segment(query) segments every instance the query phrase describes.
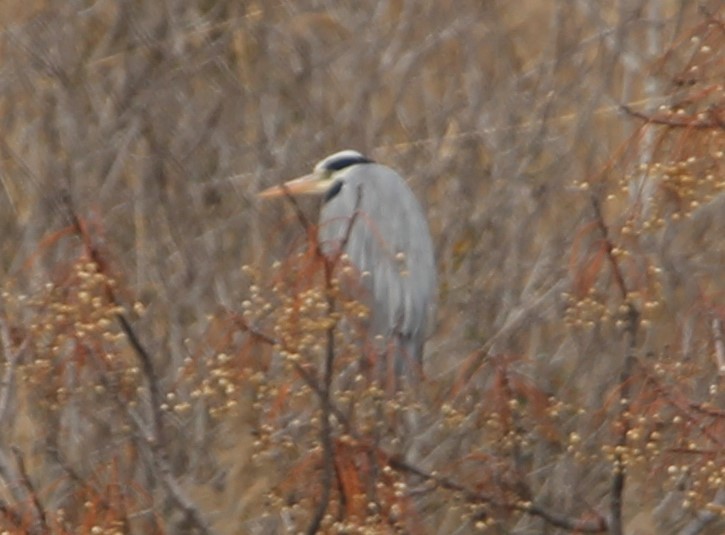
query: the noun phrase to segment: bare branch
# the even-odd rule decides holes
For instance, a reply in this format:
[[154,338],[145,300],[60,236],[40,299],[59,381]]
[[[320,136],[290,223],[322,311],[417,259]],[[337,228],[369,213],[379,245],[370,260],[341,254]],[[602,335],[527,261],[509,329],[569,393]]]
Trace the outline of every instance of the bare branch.
[[627,445],[627,434],[630,429],[630,397],[632,372],[636,363],[635,352],[640,315],[632,301],[628,299],[629,292],[620,266],[614,254],[614,246],[609,237],[609,231],[604,219],[598,198],[593,195],[591,201],[595,215],[595,219],[603,239],[606,252],[620,296],[625,302],[626,309],[625,328],[626,337],[625,342],[625,358],[619,381],[620,395],[617,420],[617,447],[615,451],[610,501],[610,530],[613,535],[623,535],[622,515],[623,509],[623,497],[626,478],[626,468],[621,450]]
[[650,124],[661,125],[679,128],[710,129],[725,129],[725,118],[722,111],[720,111],[716,108],[710,108],[707,113],[707,118],[702,118],[701,116],[691,117],[672,114],[650,116],[634,110],[627,105],[622,104],[620,108],[629,115]]
[[715,353],[716,363],[718,368],[718,372],[721,376],[725,374],[725,338],[723,335],[723,331],[722,320],[718,317],[713,317],[712,322],[712,329]]
[[36,520],[41,533],[50,533],[50,529],[47,520],[45,508],[41,502],[38,493],[30,479],[27,471],[22,453],[17,447],[13,446],[11,449],[14,455],[20,478],[20,482],[29,496],[35,512]]
[[601,202],[595,194],[590,198],[595,217],[595,221],[600,231],[605,248],[608,260],[621,298],[626,302],[629,292],[623,274],[618,261],[614,254],[614,245],[609,236],[609,230],[604,219],[601,207]]
[[441,488],[461,493],[464,499],[471,503],[481,503],[504,509],[520,511],[541,518],[553,526],[581,533],[604,533],[609,529],[606,520],[601,517],[596,520],[588,521],[574,519],[553,513],[535,504],[524,501],[513,503],[502,502],[493,496],[472,490],[447,477],[430,473],[412,465],[397,457],[390,457],[387,464],[393,469],[415,475],[423,479],[434,483]]
[[[709,525],[722,516],[714,511],[701,511],[697,513],[696,518],[691,521],[681,530],[679,535],[698,535]],[[712,503],[713,505],[721,507],[725,504],[725,490],[721,488],[717,491]]]
[[[163,431],[163,418],[161,412],[161,402],[162,398],[158,379],[151,354],[147,351],[125,314],[117,313],[116,318],[122,330],[125,334],[140,363],[143,374],[149,389],[149,398],[148,408],[151,415],[151,426],[146,426],[135,413],[130,413],[137,425],[152,454],[153,465],[173,503],[184,513],[186,519],[201,532],[208,535],[213,533],[208,522],[194,503],[188,496],[174,476],[170,463]],[[99,271],[104,271],[106,264],[100,252],[95,246],[91,237],[76,211],[69,196],[66,200],[66,207],[78,233],[83,240],[88,256],[96,262]],[[109,299],[117,306],[121,306],[112,289],[109,285],[106,289]]]
[[[328,508],[336,469],[335,454],[332,434],[331,415],[333,411],[333,404],[331,398],[331,391],[334,368],[335,350],[335,331],[337,327],[334,323],[326,332],[326,352],[320,401],[322,416],[322,424],[320,432],[320,438],[323,448],[323,472],[321,477],[322,495],[306,532],[311,535],[317,532]],[[358,187],[354,211],[348,223],[344,237],[339,250],[332,258],[325,258],[325,281],[327,297],[327,316],[332,317],[335,311],[335,301],[332,291],[335,264],[340,257],[347,243],[359,212],[359,208],[362,198],[362,189]],[[318,255],[320,253],[319,242],[317,244]]]
[[3,353],[5,357],[6,366],[0,386],[0,427],[4,427],[6,424],[5,420],[8,408],[10,396],[14,383],[16,366],[29,342],[29,337],[25,338],[18,348],[14,350],[10,334],[10,330],[5,320],[0,317],[0,340],[2,343]]

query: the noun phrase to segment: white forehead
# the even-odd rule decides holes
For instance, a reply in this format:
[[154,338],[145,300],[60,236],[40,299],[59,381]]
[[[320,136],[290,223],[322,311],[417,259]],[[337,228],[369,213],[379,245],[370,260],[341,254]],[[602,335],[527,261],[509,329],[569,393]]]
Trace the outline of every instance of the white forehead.
[[348,149],[340,151],[326,157],[317,163],[314,168],[316,172],[333,167],[335,161],[355,160],[362,160],[366,158],[358,151]]

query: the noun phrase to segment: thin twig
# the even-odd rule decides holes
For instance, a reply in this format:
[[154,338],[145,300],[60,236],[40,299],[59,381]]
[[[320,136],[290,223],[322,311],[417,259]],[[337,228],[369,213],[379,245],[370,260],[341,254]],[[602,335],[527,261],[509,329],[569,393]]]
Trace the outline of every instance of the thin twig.
[[[28,502],[27,490],[16,483],[20,480],[15,464],[11,462],[4,449],[0,449],[0,477],[3,481],[4,488],[11,494],[16,503],[24,504]],[[12,513],[18,517],[23,517],[13,509]],[[0,509],[0,513],[2,513],[3,509]]]
[[610,524],[609,528],[612,535],[623,535],[623,497],[626,480],[626,469],[622,450],[626,447],[628,430],[630,430],[630,401],[631,377],[636,361],[635,355],[636,345],[636,338],[639,325],[640,313],[628,297],[629,293],[621,268],[614,253],[614,246],[609,236],[609,230],[604,219],[599,199],[593,195],[591,201],[595,216],[595,221],[600,231],[609,263],[611,267],[616,285],[626,306],[625,329],[625,357],[623,366],[620,376],[620,396],[617,417],[618,428],[617,446],[615,450],[613,473],[611,484],[610,507]]
[[576,519],[553,513],[542,507],[532,503],[524,501],[516,503],[509,503],[503,502],[490,495],[475,491],[447,477],[427,472],[397,457],[389,457],[388,466],[395,470],[413,474],[442,488],[460,493],[467,502],[487,504],[497,508],[520,511],[541,518],[553,526],[579,533],[602,533],[607,531],[607,523],[605,519],[600,517],[595,520],[588,521]]
[[[327,330],[327,347],[322,388],[320,398],[322,417],[320,436],[323,448],[323,471],[321,480],[322,494],[307,531],[311,535],[318,531],[329,505],[334,475],[336,470],[334,459],[334,446],[332,436],[332,427],[330,419],[331,412],[330,393],[335,352],[334,339],[334,325]],[[328,315],[334,314],[334,298],[328,293]],[[330,279],[326,276],[326,282],[329,290]]]
[[209,535],[213,533],[209,524],[192,500],[186,493],[174,475],[166,448],[166,444],[162,436],[161,396],[157,378],[150,355],[141,343],[139,338],[124,314],[118,314],[117,318],[124,332],[127,336],[142,365],[143,372],[149,386],[152,421],[151,429],[146,426],[136,414],[130,414],[150,448],[153,462],[163,484],[175,505],[184,513],[186,520],[202,533]]
[[718,374],[725,377],[725,338],[723,335],[723,329],[722,320],[718,317],[713,317],[712,322],[712,328],[716,362],[718,367]]
[[713,129],[717,128],[720,129],[725,128],[725,120],[717,114],[717,108],[711,108],[708,112],[708,119],[704,119],[699,116],[694,117],[688,116],[684,117],[670,114],[664,115],[649,115],[636,111],[627,105],[621,105],[620,108],[627,114],[650,124],[663,125],[678,128]]
[[623,497],[626,480],[626,469],[622,449],[627,445],[627,434],[630,429],[629,413],[630,405],[630,384],[629,380],[635,360],[633,356],[628,354],[625,359],[624,366],[620,375],[620,405],[617,417],[619,427],[614,459],[613,474],[611,485],[610,508],[611,521],[610,530],[613,535],[623,535],[623,521],[622,517],[623,507]]
[[6,366],[0,386],[0,428],[5,428],[5,420],[9,403],[10,393],[12,389],[15,376],[15,370],[18,362],[29,341],[27,336],[19,346],[13,350],[10,330],[4,320],[0,318],[0,340],[2,344],[3,353],[5,357]]
[[[334,338],[336,325],[334,323],[327,331],[327,347],[324,366],[322,387],[319,394],[322,414],[322,423],[320,433],[320,438],[323,448],[323,471],[321,479],[322,494],[307,531],[311,535],[318,531],[329,505],[336,468],[331,419],[332,409],[331,393],[335,354],[335,342]],[[345,248],[358,215],[362,197],[362,189],[358,187],[355,206],[339,249],[333,257],[324,257],[325,280],[327,299],[327,316],[332,317],[335,311],[335,300],[332,290],[335,267]],[[318,254],[321,254],[319,241],[316,241]]]
[[[697,513],[696,517],[685,526],[680,533],[680,535],[698,535],[710,524],[719,518],[720,515],[717,512],[713,511],[702,510]],[[725,489],[721,488],[717,491],[712,503],[716,506],[721,506],[725,505]]]
[[609,231],[603,216],[600,200],[594,195],[591,196],[591,202],[595,216],[595,221],[602,236],[608,261],[612,269],[616,284],[623,300],[627,301],[628,291],[624,278],[618,262],[614,252],[614,246],[609,236]]
[[[138,416],[130,411],[128,405],[124,405],[127,412],[137,424],[145,443],[150,447],[153,466],[166,490],[171,502],[184,513],[185,518],[191,525],[202,533],[209,535],[213,533],[209,524],[174,476],[163,436],[163,420],[161,412],[161,402],[162,398],[157,374],[154,368],[152,357],[141,342],[139,337],[124,313],[117,313],[116,318],[139,361],[149,389],[149,408],[151,415],[151,424],[150,428],[143,423]],[[104,271],[106,265],[99,250],[95,246],[89,233],[75,210],[71,198],[67,197],[65,201],[66,207],[76,231],[81,238],[89,256],[97,265],[99,271]],[[109,300],[116,306],[121,306],[111,286],[107,284],[106,291]]]
[[291,192],[286,184],[284,182],[281,186],[285,196],[292,206],[300,225],[304,228],[307,235],[311,237],[314,230],[314,226],[307,217],[301,208],[295,196]]
[[[514,440],[511,450],[511,456],[513,460],[516,478],[517,482],[516,487],[518,494],[528,501],[533,494],[525,481],[524,475],[524,462],[519,440]],[[510,400],[516,399],[509,377],[509,370],[505,363],[501,367],[500,373],[501,375],[502,387],[505,393],[505,399]],[[520,416],[516,410],[509,410],[510,426],[506,431],[514,433],[518,436],[522,436],[524,431]]]
[[36,514],[41,533],[50,533],[50,530],[44,508],[27,472],[23,456],[19,448],[12,446],[11,449],[14,455],[19,475],[20,482],[27,491]]
[[[21,529],[24,527],[24,521],[21,515],[7,504],[4,500],[0,500],[0,514],[9,520],[16,528]],[[22,531],[18,531],[18,533],[22,533]]]
[[184,515],[185,519],[193,528],[206,535],[214,535],[214,531],[210,528],[208,523],[194,503],[188,496],[174,475],[171,464],[168,460],[168,455],[162,444],[155,440],[153,431],[136,410],[124,399],[118,393],[103,376],[101,379],[108,392],[117,392],[113,399],[119,407],[123,410],[135,428],[141,443],[149,453],[150,464],[154,473],[165,489],[171,501]]
[[[281,347],[284,351],[285,347],[278,340],[271,336],[258,330],[256,327],[252,326],[241,316],[235,316],[233,321],[246,332],[264,343],[273,347]],[[316,379],[313,373],[306,369],[303,365],[293,360],[292,364],[295,370],[309,388],[321,397],[323,393],[322,387]],[[359,438],[353,429],[347,417],[331,399],[330,401],[330,408],[332,412],[345,429],[345,432],[354,438]]]
[[149,390],[152,420],[153,424],[152,429],[152,440],[157,443],[162,442],[163,424],[161,409],[162,398],[157,377],[150,354],[149,354],[141,343],[137,334],[124,314],[119,313],[116,317],[122,330],[128,339],[141,364],[144,376],[147,381]]
[[[644,366],[640,365],[637,370],[644,378],[646,382],[654,391],[661,398],[685,418],[689,422],[698,422],[698,426],[704,437],[708,439],[714,444],[722,448],[725,448],[725,440],[719,435],[710,431],[701,421],[700,417],[703,416],[717,419],[721,419],[725,418],[725,411],[716,407],[704,406],[688,399],[684,400],[678,399],[673,389],[662,384],[659,378]],[[685,451],[691,453],[693,449],[688,449]]]
[[[46,451],[68,477],[71,481],[81,488],[90,487],[89,483],[72,467],[64,457],[60,449],[56,446],[51,446],[46,448]],[[111,505],[99,491],[94,488],[95,495],[94,498],[103,510],[111,510]]]

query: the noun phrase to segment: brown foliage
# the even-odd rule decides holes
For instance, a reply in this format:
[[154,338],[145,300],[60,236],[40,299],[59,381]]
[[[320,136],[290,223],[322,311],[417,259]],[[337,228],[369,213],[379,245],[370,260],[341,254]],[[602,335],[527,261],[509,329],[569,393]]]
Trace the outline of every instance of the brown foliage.
[[[724,25],[717,1],[661,0],[518,2],[375,0],[358,2],[262,1],[71,2],[30,0],[0,2],[0,432],[0,531],[7,533],[543,533],[721,533],[724,528],[725,220]],[[343,259],[321,259],[314,242],[315,203],[260,205],[254,195],[264,187],[304,172],[320,157],[345,147],[361,150],[405,175],[427,211],[437,250],[440,290],[436,327],[426,347],[425,378],[418,389],[395,391],[376,381],[374,352],[363,343],[365,308],[341,290],[338,278],[351,275]]]

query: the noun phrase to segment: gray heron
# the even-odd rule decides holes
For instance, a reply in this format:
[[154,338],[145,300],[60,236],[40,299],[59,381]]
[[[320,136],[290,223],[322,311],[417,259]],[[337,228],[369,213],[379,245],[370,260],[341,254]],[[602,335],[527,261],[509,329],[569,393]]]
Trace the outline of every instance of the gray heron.
[[433,311],[436,294],[436,271],[432,241],[425,215],[415,196],[402,177],[389,167],[374,162],[357,151],[345,150],[328,156],[316,164],[312,173],[265,190],[259,194],[262,199],[286,195],[318,195],[323,199],[318,228],[319,249],[326,255],[344,253],[361,276],[360,280],[366,296],[364,302],[369,308],[368,333],[379,342],[383,341],[384,354],[394,354],[395,369],[399,375],[404,370],[415,370],[415,376],[422,370],[423,349]]

